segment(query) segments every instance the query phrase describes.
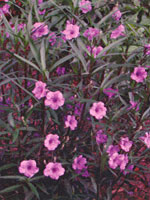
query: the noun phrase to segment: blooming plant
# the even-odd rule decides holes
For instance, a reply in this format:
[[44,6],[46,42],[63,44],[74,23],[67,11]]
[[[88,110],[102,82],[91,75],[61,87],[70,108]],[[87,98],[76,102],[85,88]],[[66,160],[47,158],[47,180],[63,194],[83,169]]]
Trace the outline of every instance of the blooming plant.
[[11,199],[18,200],[67,200],[120,200],[132,199],[145,200],[150,198],[150,174],[149,170],[150,164],[150,106],[150,39],[149,11],[150,5],[148,0],[141,1],[113,0],[24,0],[0,0],[0,200],[7,200]]

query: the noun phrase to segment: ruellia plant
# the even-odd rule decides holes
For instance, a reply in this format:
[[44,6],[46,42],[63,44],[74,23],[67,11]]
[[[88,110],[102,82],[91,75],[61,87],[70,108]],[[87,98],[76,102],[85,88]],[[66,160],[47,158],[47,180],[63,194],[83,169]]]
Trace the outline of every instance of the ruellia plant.
[[150,6],[150,0],[36,0],[0,0],[0,7],[0,200],[107,200],[127,200],[132,199],[143,200],[150,199],[150,150],[150,70],[150,16],[149,12]]

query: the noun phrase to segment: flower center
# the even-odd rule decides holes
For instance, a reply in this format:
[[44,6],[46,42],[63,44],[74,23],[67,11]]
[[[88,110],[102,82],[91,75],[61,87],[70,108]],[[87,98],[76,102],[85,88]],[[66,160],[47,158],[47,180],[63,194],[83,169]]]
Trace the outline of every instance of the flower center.
[[58,170],[56,167],[53,167],[52,170],[53,174],[54,173]]
[[31,170],[32,166],[30,165],[28,165],[27,168],[29,170]]
[[58,100],[58,98],[57,97],[53,97],[53,101],[55,104]]

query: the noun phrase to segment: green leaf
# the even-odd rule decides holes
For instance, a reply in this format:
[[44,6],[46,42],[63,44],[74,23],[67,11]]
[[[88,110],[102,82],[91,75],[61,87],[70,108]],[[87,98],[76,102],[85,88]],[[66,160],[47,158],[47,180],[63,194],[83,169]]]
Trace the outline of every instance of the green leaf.
[[10,125],[10,126],[15,127],[14,119],[13,118],[12,113],[9,113],[8,117],[8,121]]
[[2,166],[1,168],[0,166],[0,173],[2,171],[13,167],[17,165],[13,163],[10,164],[7,164]]
[[54,70],[56,67],[69,60],[74,57],[74,54],[69,54],[71,55],[68,55],[64,57],[59,60],[50,68],[50,72]]
[[73,50],[76,54],[77,57],[81,62],[83,66],[85,72],[88,73],[86,59],[85,61],[83,54],[82,56],[81,52],[73,42],[69,42],[69,43]]
[[39,200],[40,198],[39,194],[36,188],[32,183],[28,182],[28,184],[31,190],[35,195]]
[[42,70],[45,71],[46,69],[46,64],[45,51],[45,47],[44,40],[43,38],[41,45],[40,54],[41,58]]
[[22,186],[23,185],[17,184],[17,185],[11,186],[4,189],[0,191],[0,194],[6,193],[14,191],[17,191],[15,190]]

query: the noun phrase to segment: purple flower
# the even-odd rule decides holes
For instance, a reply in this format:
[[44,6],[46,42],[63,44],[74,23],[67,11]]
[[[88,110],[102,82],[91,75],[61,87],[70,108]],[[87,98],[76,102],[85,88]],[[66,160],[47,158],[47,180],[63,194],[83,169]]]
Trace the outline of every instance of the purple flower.
[[125,28],[122,24],[121,25],[116,28],[116,29],[112,31],[111,36],[111,38],[115,39],[119,37],[120,36],[124,36]]
[[36,161],[34,160],[25,160],[21,162],[19,168],[19,172],[25,175],[26,176],[31,178],[35,174],[39,171],[39,168],[36,167]]
[[110,156],[115,153],[118,153],[119,149],[120,150],[118,145],[110,145],[107,150],[106,152],[110,155],[108,156]]
[[44,15],[46,11],[44,8],[43,10],[39,10],[38,12],[40,15]]
[[91,28],[89,28],[83,33],[84,37],[85,37],[89,40],[93,40],[92,39],[100,34],[100,30],[99,29],[90,27]]
[[135,80],[137,83],[141,82],[145,81],[144,80],[147,76],[147,72],[144,70],[146,69],[140,66],[135,68],[134,67],[134,71],[131,75],[131,79]]
[[87,0],[83,0],[79,2],[79,6],[83,13],[86,13],[92,10],[91,2]]
[[148,148],[150,148],[150,132],[146,132],[145,135],[146,136],[141,136],[140,139],[143,140],[147,147]]
[[45,167],[43,174],[44,173],[45,176],[48,176],[53,179],[58,180],[60,176],[64,175],[65,171],[65,169],[63,168],[61,163],[56,163],[58,162],[52,163],[54,162],[50,162],[46,165],[46,169]]
[[96,140],[97,144],[100,144],[108,142],[107,141],[107,135],[101,133],[104,131],[100,130],[99,130],[96,135]]
[[124,152],[129,152],[132,146],[133,142],[128,140],[130,139],[127,137],[121,137],[120,145],[122,150],[126,151]]
[[37,99],[41,99],[41,98],[46,96],[46,93],[47,89],[45,89],[46,85],[47,84],[42,82],[42,81],[38,81],[35,83],[35,87],[33,91],[32,92],[35,96]]
[[118,161],[119,166],[120,164],[120,169],[121,171],[125,169],[126,165],[127,165],[129,160],[128,159],[128,155],[123,154],[119,154]]
[[74,130],[77,126],[77,119],[76,121],[75,116],[68,115],[67,118],[67,120],[65,122],[66,127],[70,127],[71,130]]
[[54,91],[56,92],[49,91],[46,96],[45,104],[46,106],[50,106],[52,109],[56,110],[60,107],[64,105],[65,100],[62,93],[59,91]]
[[82,155],[79,156],[74,159],[73,165],[72,163],[72,168],[75,170],[81,170],[86,168],[85,164],[87,163],[86,157],[85,159]]
[[116,12],[112,15],[113,19],[116,19],[114,20],[119,21],[122,15],[122,14],[118,8],[116,6],[113,10]]
[[115,94],[119,91],[117,89],[107,88],[106,88],[102,91],[110,98],[111,98],[115,95],[117,95]]
[[33,38],[36,39],[48,34],[49,32],[47,24],[46,26],[44,22],[37,22],[33,25],[34,27],[32,31],[33,33]]
[[68,22],[66,26],[66,28],[62,33],[64,34],[66,39],[69,40],[74,39],[72,38],[77,38],[78,37],[80,33],[79,32],[79,26],[75,25],[72,24]]
[[95,118],[99,120],[100,119],[102,119],[105,115],[106,117],[106,111],[107,111],[106,107],[105,107],[103,102],[99,101],[101,102],[95,103],[94,102],[90,110],[90,115],[94,116]]
[[51,151],[55,150],[60,143],[59,136],[55,134],[48,134],[46,137],[46,138],[44,142],[44,146],[47,147],[48,150]]

